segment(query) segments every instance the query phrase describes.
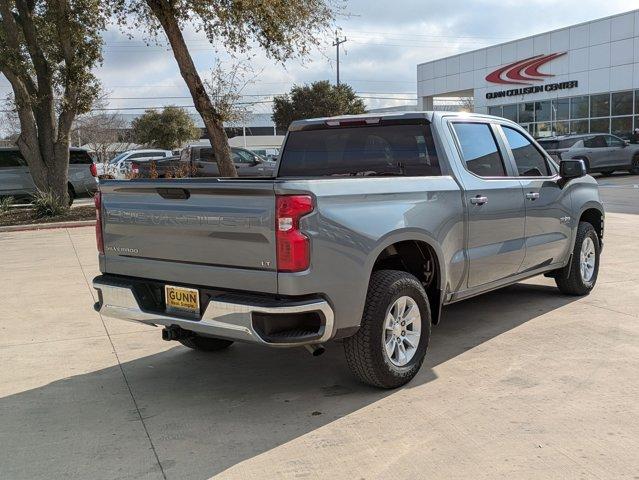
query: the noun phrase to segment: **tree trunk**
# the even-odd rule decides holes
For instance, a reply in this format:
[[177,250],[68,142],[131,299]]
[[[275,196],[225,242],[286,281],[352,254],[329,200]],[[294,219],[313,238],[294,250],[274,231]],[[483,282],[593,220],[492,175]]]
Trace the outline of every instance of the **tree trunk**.
[[237,177],[237,171],[232,161],[228,138],[223,128],[223,124],[206,91],[203,83],[196,69],[173,11],[173,7],[165,0],[146,0],[148,5],[160,22],[170,43],[181,74],[191,94],[196,109],[202,118],[214,152],[220,174],[226,177]]
[[[6,45],[14,55],[26,49],[33,62],[33,70],[37,84],[27,68],[2,62],[5,58],[0,58],[0,71],[6,76],[12,87],[21,130],[17,144],[26,162],[37,190],[51,193],[64,205],[68,205],[68,167],[69,153],[68,130],[66,126],[60,128],[56,125],[53,79],[53,73],[38,42],[34,17],[35,3],[23,0],[12,2],[0,0],[0,27],[4,29]],[[68,118],[72,121],[75,111],[67,111]],[[18,13],[17,18],[12,9],[14,2]]]

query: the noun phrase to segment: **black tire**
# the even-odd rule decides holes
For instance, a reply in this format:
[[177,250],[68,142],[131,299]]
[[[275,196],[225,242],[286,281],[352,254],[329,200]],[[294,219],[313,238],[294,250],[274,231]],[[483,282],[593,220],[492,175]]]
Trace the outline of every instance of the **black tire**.
[[[409,382],[418,372],[424,360],[428,346],[431,330],[431,314],[428,299],[423,287],[417,278],[407,272],[392,270],[380,270],[373,273],[369,284],[365,306],[360,328],[356,334],[344,340],[344,348],[348,366],[357,378],[366,384],[385,389],[397,388]],[[385,319],[390,308],[399,297],[410,296],[418,306],[421,317],[421,333],[417,348],[411,360],[404,367],[392,364],[383,345]]]
[[611,176],[614,172],[614,170],[606,170],[601,172],[601,175],[605,177]]
[[[598,236],[594,228],[590,223],[584,222],[580,222],[578,228],[573,254],[569,264],[556,272],[555,279],[557,286],[562,293],[569,295],[581,296],[588,295],[595,286],[598,274],[600,259],[600,245]],[[588,237],[593,241],[595,261],[594,268],[591,278],[587,281],[582,277],[580,265],[580,256],[583,244]]]
[[68,206],[71,206],[73,203],[75,196],[75,192],[72,186],[69,183],[68,188]]
[[639,175],[639,156],[635,156],[632,161],[632,165],[629,171],[632,174]]
[[227,348],[234,342],[229,340],[200,336],[196,334],[177,340],[183,345],[194,350],[213,352]]

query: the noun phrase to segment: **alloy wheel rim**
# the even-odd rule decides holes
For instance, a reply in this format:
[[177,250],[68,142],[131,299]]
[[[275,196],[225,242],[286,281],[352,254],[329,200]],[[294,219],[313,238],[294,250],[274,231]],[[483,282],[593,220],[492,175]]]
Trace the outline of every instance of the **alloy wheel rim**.
[[413,298],[406,296],[401,296],[390,307],[387,311],[384,324],[384,334],[382,337],[383,349],[388,360],[394,365],[400,367],[404,366],[410,362],[415,355],[418,347],[421,335],[421,316],[419,307]]
[[586,237],[582,244],[580,255],[580,269],[582,280],[589,283],[592,279],[594,274],[596,259],[594,242],[590,237]]

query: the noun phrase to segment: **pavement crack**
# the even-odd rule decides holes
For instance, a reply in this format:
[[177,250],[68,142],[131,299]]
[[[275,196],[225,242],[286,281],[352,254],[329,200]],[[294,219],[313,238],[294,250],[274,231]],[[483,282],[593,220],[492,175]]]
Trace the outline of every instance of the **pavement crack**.
[[[124,381],[136,411],[138,418],[142,425],[146,436],[149,442],[152,451],[164,480],[168,480],[160,460],[155,446],[152,440],[144,418],[142,415],[138,403],[132,390],[132,388],[122,364],[113,341],[102,316],[99,311],[97,312],[107,337],[111,345],[113,353],[116,359]],[[95,300],[93,289],[87,278],[76,249],[68,230],[66,229],[67,234],[75,255],[77,261],[88,288],[93,299]],[[151,418],[150,416],[146,418]]]

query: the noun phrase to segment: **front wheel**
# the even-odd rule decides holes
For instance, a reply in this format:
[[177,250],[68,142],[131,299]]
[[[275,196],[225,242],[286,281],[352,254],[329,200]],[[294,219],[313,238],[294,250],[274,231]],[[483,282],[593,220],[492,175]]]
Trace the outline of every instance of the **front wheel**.
[[574,249],[570,263],[565,267],[558,271],[555,280],[558,287],[561,292],[568,295],[577,295],[579,296],[588,295],[595,285],[598,274],[600,255],[600,245],[598,236],[594,228],[590,223],[584,222],[580,222],[578,228]]
[[423,362],[429,342],[431,327],[431,314],[427,296],[422,285],[416,277],[403,271],[387,270],[373,272],[369,285],[364,312],[360,327],[356,334],[346,339],[344,345],[347,363],[354,374],[363,382],[373,386],[389,389],[398,387],[407,383],[417,374]]
[[633,158],[632,165],[629,171],[632,174],[639,175],[639,156],[637,156]]

